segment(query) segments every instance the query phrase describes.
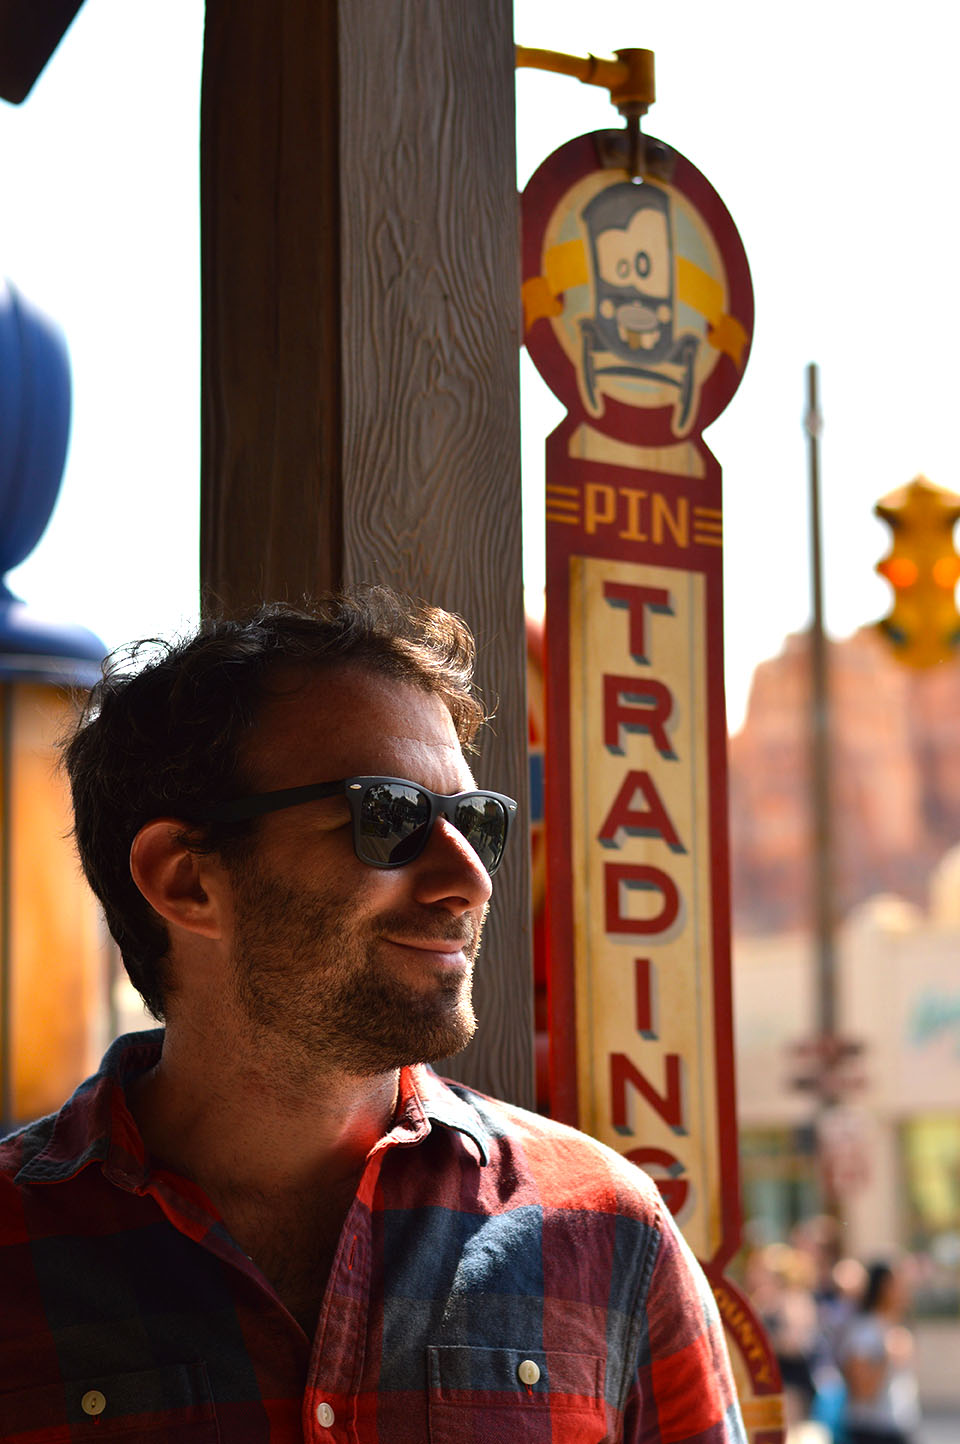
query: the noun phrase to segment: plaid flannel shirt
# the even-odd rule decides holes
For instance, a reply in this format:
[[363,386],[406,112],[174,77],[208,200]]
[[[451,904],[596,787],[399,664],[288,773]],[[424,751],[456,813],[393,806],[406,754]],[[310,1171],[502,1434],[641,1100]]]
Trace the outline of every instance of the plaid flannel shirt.
[[61,1111],[0,1142],[0,1437],[8,1444],[66,1444],[71,1441],[201,1444],[493,1444],[597,1444],[601,1442],[731,1444],[744,1438],[724,1342],[709,1288],[649,1179],[610,1150],[573,1130],[443,1081],[422,1066],[403,1070],[396,1122],[371,1152],[342,1232],[314,1339],[309,1339],[252,1260],[234,1242],[209,1199],[194,1183],[150,1163],[125,1100],[123,1083],[155,1063],[163,1036],[156,1032],[121,1038]]

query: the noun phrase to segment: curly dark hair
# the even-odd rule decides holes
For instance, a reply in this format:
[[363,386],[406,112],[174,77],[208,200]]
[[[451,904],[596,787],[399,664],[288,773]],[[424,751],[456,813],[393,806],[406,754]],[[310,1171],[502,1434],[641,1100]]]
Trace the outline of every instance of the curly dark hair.
[[[128,863],[131,843],[142,826],[158,816],[174,816],[188,822],[206,807],[245,790],[240,754],[244,739],[256,723],[269,677],[281,666],[324,667],[351,662],[440,696],[448,708],[461,743],[469,747],[486,716],[472,683],[476,644],[460,617],[381,587],[365,587],[319,597],[303,610],[280,604],[265,604],[246,618],[205,620],[195,636],[172,643],[150,639],[113,652],[62,750],[74,800],[74,834],[85,875],[102,905],[129,976],[153,1015],[161,1021],[170,986],[168,929],[134,884]],[[183,837],[191,847],[235,862],[250,849],[257,821],[207,824]]]

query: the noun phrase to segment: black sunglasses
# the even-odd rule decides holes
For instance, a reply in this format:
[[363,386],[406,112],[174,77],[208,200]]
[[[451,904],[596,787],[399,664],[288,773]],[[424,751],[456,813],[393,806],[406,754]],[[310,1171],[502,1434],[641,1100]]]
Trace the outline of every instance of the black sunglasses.
[[416,859],[425,848],[437,817],[442,815],[457,828],[476,852],[488,874],[494,874],[502,859],[511,817],[516,813],[517,803],[509,797],[484,789],[443,796],[408,780],[374,775],[312,784],[251,795],[217,804],[194,816],[202,822],[239,821],[342,793],[346,796],[352,816],[354,852],[359,860],[377,868],[399,867]]

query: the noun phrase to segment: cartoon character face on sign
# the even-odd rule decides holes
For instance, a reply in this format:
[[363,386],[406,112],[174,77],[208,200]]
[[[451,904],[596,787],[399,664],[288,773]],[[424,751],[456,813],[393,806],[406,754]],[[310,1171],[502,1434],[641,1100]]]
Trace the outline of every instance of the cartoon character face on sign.
[[701,434],[733,396],[746,364],[753,324],[752,288],[742,243],[719,196],[693,166],[665,143],[646,137],[647,170],[638,179],[600,162],[621,132],[603,132],[571,141],[548,158],[527,184],[523,197],[523,299],[526,343],[533,362],[570,414],[581,413],[592,431],[634,445],[662,448]]
[[586,407],[593,416],[603,413],[597,378],[605,376],[648,378],[676,389],[675,429],[682,433],[690,417],[699,336],[689,331],[677,335],[674,289],[675,260],[669,198],[661,189],[627,182],[602,189],[581,211],[588,235],[594,287],[594,315],[582,321],[582,385]]

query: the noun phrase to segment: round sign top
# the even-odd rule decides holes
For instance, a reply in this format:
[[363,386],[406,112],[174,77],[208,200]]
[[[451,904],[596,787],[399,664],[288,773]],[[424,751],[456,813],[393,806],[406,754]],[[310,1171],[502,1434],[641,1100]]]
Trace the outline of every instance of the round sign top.
[[662,447],[699,433],[722,412],[737,388],[747,360],[753,328],[753,295],[746,255],[734,224],[718,194],[688,160],[661,142],[644,136],[642,173],[632,180],[625,169],[603,164],[622,140],[622,132],[600,132],[571,140],[542,163],[523,193],[523,294],[526,345],[537,369],[569,411],[581,413],[596,430],[618,439]]

